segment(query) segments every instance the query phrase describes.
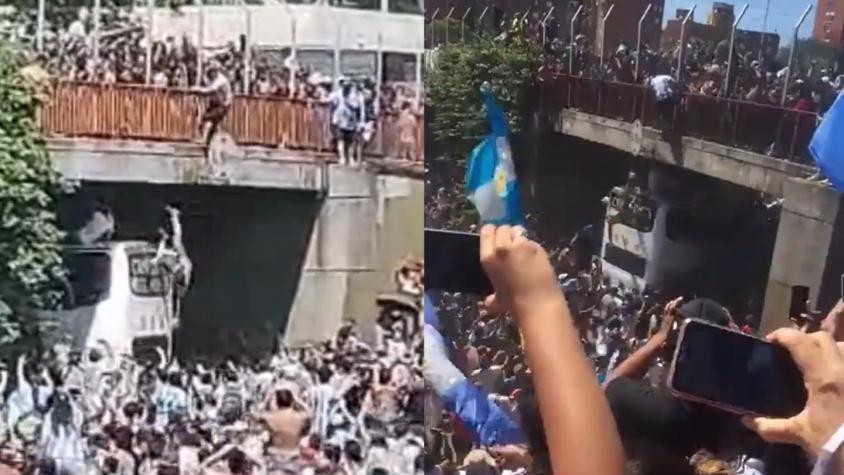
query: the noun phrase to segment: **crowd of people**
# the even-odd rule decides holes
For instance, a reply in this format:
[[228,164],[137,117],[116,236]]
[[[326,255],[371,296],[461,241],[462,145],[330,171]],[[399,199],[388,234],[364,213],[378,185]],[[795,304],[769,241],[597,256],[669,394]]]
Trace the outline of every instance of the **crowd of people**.
[[280,343],[274,353],[256,362],[230,358],[215,364],[194,359],[167,361],[162,350],[157,361],[140,361],[126,355],[115,355],[106,344],[79,352],[61,344],[38,353],[33,350],[0,370],[0,469],[1,473],[80,474],[211,474],[278,474],[377,475],[422,473],[423,429],[423,389],[421,379],[421,334],[420,327],[421,265],[410,263],[396,272],[397,298],[382,300],[375,344],[368,344],[358,335],[353,322],[346,322],[330,341],[289,349]]
[[106,84],[150,84],[155,87],[187,89],[207,86],[213,82],[208,71],[215,70],[227,80],[232,93],[313,101],[330,105],[332,127],[340,161],[346,163],[360,162],[362,152],[373,139],[378,117],[386,114],[395,117],[399,137],[397,154],[404,159],[415,158],[417,117],[422,111],[421,104],[417,104],[415,87],[405,83],[383,83],[379,86],[373,77],[335,77],[298,62],[294,56],[253,49],[247,59],[244,48],[231,42],[222,47],[201,50],[186,33],[169,35],[162,40],[152,40],[147,36],[143,15],[136,9],[126,6],[110,5],[102,9],[99,34],[95,34],[92,13],[85,8],[58,10],[49,16],[44,31],[41,48],[37,49],[35,37],[35,11],[16,10],[5,18],[2,30],[11,42],[20,46],[29,64],[42,70],[40,76]]
[[[796,61],[789,75],[788,64],[771,51],[758,52],[760,48],[746,44],[739,39],[735,45],[731,57],[728,38],[715,42],[693,37],[686,42],[680,79],[683,92],[708,96],[722,96],[737,100],[779,106],[782,102],[783,92],[787,75],[789,80],[785,105],[790,108],[823,114],[830,107],[835,98],[844,88],[844,73],[841,62],[832,57],[826,66],[805,66]],[[635,42],[623,41],[615,46],[607,44],[602,63],[595,46],[582,34],[577,34],[572,44],[558,36],[548,39],[544,47],[543,68],[549,72],[568,73],[571,58],[572,74],[610,81],[630,83],[645,83],[649,78],[659,75],[678,76],[680,45],[676,44],[668,49],[645,43],[636,48]],[[639,69],[636,77],[637,60]]]
[[[664,387],[680,321],[692,318],[751,334],[758,333],[759,318],[730,310],[714,300],[703,298],[683,298],[625,286],[604,276],[601,260],[579,244],[577,237],[564,246],[550,245],[542,260],[547,260],[548,274],[566,306],[566,314],[556,316],[570,325],[580,353],[586,357],[596,388],[599,383],[614,424],[608,430],[618,432],[628,474],[717,474],[744,475],[809,474],[817,455],[817,446],[811,449],[794,437],[779,439],[766,429],[769,421],[746,420],[709,407],[679,400]],[[481,296],[444,293],[431,295],[449,361],[491,402],[516,423],[525,435],[523,443],[488,443],[470,422],[461,419],[460,408],[432,397],[435,415],[427,414],[426,464],[430,474],[495,474],[622,473],[618,472],[562,472],[554,460],[549,413],[541,393],[549,389],[538,380],[536,356],[531,357],[531,337],[523,317],[502,311]],[[461,198],[448,192],[453,187],[441,186],[426,202],[426,226],[479,232],[470,219],[457,219]],[[816,334],[799,333],[793,338],[840,339],[844,306],[841,302],[823,321],[815,317],[794,318],[795,326],[807,332],[814,321]],[[595,430],[596,422],[567,431],[570,438]],[[532,353],[551,359],[549,348]],[[557,360],[555,364],[564,366],[575,364],[570,360]],[[574,379],[559,384],[578,386]],[[536,229],[529,218],[527,230]],[[593,461],[601,455],[586,456]],[[496,292],[502,291],[493,279]],[[844,422],[839,416],[834,424]]]

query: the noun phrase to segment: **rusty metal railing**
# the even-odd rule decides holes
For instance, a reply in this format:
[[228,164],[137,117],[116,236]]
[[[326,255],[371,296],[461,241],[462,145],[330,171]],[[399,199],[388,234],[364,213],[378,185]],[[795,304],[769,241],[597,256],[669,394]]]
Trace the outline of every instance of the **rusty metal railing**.
[[[195,91],[132,85],[113,85],[62,81],[53,84],[50,99],[41,107],[40,120],[43,133],[48,137],[84,137],[93,138],[184,142],[199,141],[199,117],[204,105],[204,98]],[[221,127],[240,145],[253,145],[316,152],[332,152],[333,148],[328,105],[319,102],[264,96],[235,96],[231,107]],[[379,118],[374,139],[365,152],[371,155],[420,161],[424,158],[424,122],[421,117],[416,117],[414,130],[409,130],[406,122],[402,128],[397,115],[385,115]]]
[[[674,116],[675,128],[685,135],[801,163],[808,163],[807,148],[817,124],[818,114],[776,106],[716,97],[684,93],[675,109]],[[644,85],[606,81],[562,75],[542,79],[542,104],[548,113],[564,108],[574,109],[586,113],[629,122],[637,120],[648,126],[656,126],[658,122],[655,101]]]

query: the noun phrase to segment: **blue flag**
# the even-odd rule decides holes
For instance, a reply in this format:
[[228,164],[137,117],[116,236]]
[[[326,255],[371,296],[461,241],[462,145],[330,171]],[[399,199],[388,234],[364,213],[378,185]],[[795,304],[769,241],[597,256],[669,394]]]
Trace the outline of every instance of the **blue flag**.
[[424,358],[423,371],[426,383],[442,400],[446,409],[457,416],[463,424],[473,435],[474,441],[485,446],[503,445],[525,443],[525,437],[518,425],[504,410],[488,398],[486,394],[469,381],[449,359],[443,336],[432,325],[424,324]]
[[844,93],[841,93],[827,113],[816,130],[809,146],[809,150],[823,175],[827,177],[838,192],[844,193]]
[[508,225],[524,225],[521,209],[515,169],[508,137],[508,130],[506,117],[493,98],[489,87],[485,84],[481,90],[487,110],[487,114],[490,125],[490,133],[474,148],[469,157],[465,179],[468,196],[480,214],[481,222],[485,224]]

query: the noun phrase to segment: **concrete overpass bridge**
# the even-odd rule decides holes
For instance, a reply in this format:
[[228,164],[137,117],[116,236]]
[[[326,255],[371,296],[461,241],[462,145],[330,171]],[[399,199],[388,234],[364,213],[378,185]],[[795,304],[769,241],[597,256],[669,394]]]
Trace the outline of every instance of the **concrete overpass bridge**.
[[640,85],[602,81],[570,76],[545,77],[541,86],[542,119],[556,132],[617,149],[640,159],[683,169],[783,199],[766,291],[762,322],[763,331],[787,325],[793,287],[809,286],[811,300],[826,309],[841,296],[841,274],[844,270],[844,230],[840,195],[831,189],[804,179],[815,171],[807,150],[817,122],[816,114],[766,105],[684,93],[681,103],[673,111],[673,131],[661,126],[656,106],[647,88]]
[[330,337],[344,317],[356,318],[367,329],[376,319],[375,292],[391,290],[393,266],[404,256],[422,256],[422,234],[418,219],[422,214],[422,123],[419,119],[417,147],[398,159],[396,118],[385,114],[378,123],[378,133],[366,154],[364,167],[339,166],[333,154],[326,106],[312,102],[260,97],[237,96],[207,159],[198,140],[198,120],[202,99],[189,91],[74,83],[56,83],[49,102],[40,110],[40,122],[54,166],[65,178],[80,184],[79,191],[61,203],[63,221],[72,227],[93,201],[104,200],[116,214],[118,239],[154,237],[164,203],[178,203],[182,206],[187,248],[196,265],[196,281],[185,301],[183,332],[191,335],[190,350],[210,354],[242,329],[255,350],[272,343],[273,333],[283,329],[287,342],[293,344]]

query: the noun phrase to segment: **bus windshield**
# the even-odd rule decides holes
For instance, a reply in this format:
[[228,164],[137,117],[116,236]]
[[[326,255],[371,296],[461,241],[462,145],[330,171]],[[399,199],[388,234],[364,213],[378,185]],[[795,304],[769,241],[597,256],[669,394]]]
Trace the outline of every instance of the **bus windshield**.
[[621,224],[632,228],[640,232],[652,232],[657,206],[656,202],[643,194],[631,194],[614,190],[610,196],[610,202],[608,212],[608,217],[613,224]]
[[68,273],[69,290],[72,295],[72,307],[95,305],[108,297],[111,279],[111,257],[106,251],[85,251],[68,253],[64,257],[64,263]]
[[133,294],[144,297],[153,297],[166,295],[169,284],[168,274],[165,269],[164,265],[156,265],[153,261],[155,256],[152,252],[129,254],[130,282],[130,287]]

